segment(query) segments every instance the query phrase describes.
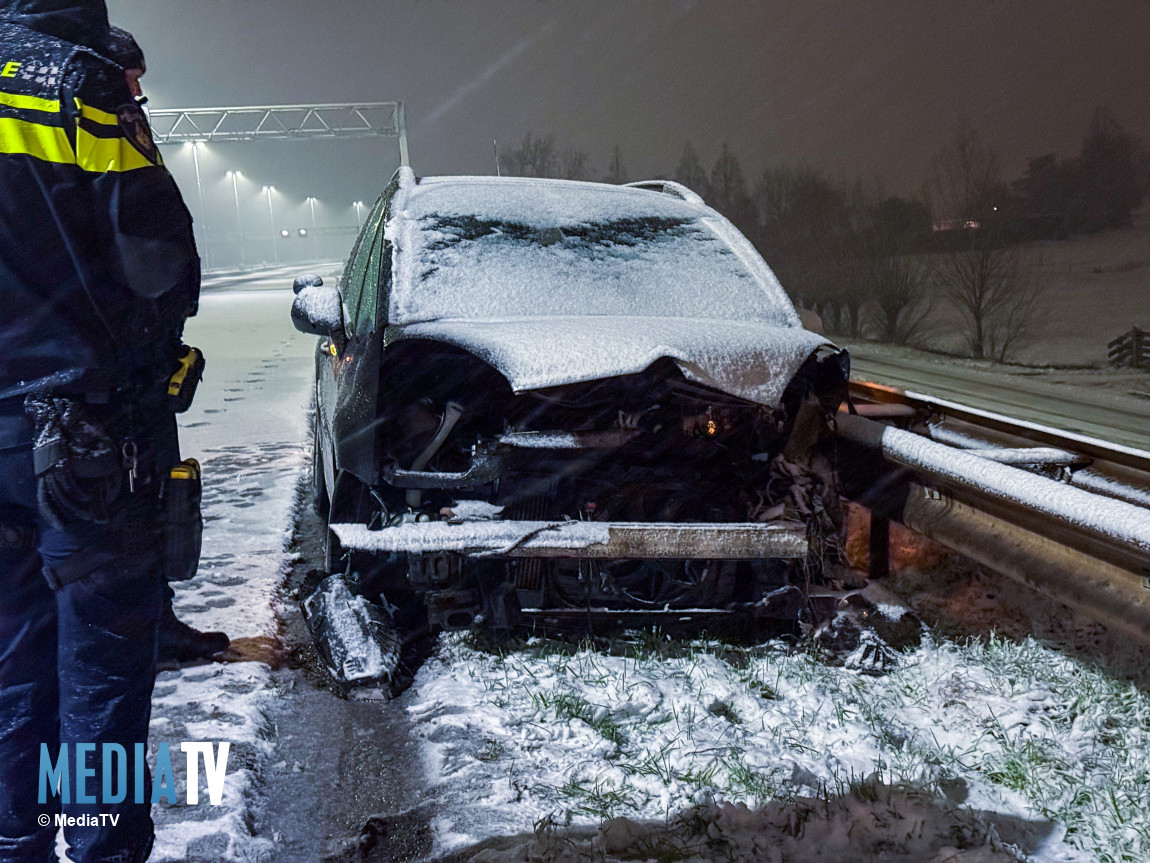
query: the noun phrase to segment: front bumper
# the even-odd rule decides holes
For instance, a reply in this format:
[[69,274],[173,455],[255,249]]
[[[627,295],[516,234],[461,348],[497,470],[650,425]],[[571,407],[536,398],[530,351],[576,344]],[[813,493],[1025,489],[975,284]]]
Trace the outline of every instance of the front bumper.
[[805,525],[793,522],[749,523],[702,523],[543,521],[481,521],[452,524],[444,522],[411,523],[371,530],[361,524],[331,524],[344,549],[360,552],[432,554],[448,552],[481,557],[521,558],[632,559],[803,559],[809,552]]

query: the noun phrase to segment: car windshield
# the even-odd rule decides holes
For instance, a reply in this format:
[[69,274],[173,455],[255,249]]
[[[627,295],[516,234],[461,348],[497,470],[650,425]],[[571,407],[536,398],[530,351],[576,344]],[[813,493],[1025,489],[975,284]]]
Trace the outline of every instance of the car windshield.
[[557,199],[544,194],[532,200],[530,185],[488,195],[478,213],[461,214],[432,200],[420,201],[407,211],[414,254],[396,288],[400,295],[393,305],[393,323],[446,318],[485,319],[548,316],[627,316],[757,320],[790,326],[795,312],[762,261],[748,265],[724,233],[732,230],[701,207],[650,191],[627,190],[623,196],[572,185]]

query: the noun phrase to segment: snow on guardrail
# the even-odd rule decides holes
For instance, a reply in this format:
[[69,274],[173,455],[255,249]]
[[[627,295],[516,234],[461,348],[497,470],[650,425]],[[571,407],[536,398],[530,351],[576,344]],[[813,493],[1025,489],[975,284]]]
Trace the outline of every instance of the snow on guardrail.
[[839,433],[848,439],[880,450],[888,460],[944,482],[969,489],[1050,517],[1066,525],[1084,529],[1096,535],[1125,546],[1150,559],[1150,511],[1130,503],[1105,497],[1012,467],[989,461],[969,451],[956,449],[913,433],[847,414],[839,414],[837,420]]

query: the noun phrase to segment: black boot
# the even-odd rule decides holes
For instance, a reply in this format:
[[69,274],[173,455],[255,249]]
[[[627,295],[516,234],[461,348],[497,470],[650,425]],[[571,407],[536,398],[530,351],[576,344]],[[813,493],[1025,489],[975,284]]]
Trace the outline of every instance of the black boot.
[[157,658],[159,663],[186,662],[208,658],[226,649],[230,643],[229,637],[223,632],[202,632],[177,619],[172,607],[168,604],[161,619],[159,630]]

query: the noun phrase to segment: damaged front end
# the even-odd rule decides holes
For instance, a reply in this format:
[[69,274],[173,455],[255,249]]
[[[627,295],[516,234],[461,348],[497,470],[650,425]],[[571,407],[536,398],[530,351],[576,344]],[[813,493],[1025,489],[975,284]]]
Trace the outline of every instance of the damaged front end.
[[793,630],[811,584],[819,582],[839,552],[843,522],[830,454],[832,417],[847,390],[847,353],[824,348],[812,354],[793,376],[777,405],[767,406],[689,379],[672,359],[660,360],[638,373],[515,392],[501,374],[463,349],[419,338],[390,345],[383,367],[376,433],[377,481],[358,491],[355,507],[334,507],[331,527],[339,567],[362,595],[389,609],[402,632],[460,629],[479,624],[502,631],[528,624],[553,631],[649,624],[760,632]]

